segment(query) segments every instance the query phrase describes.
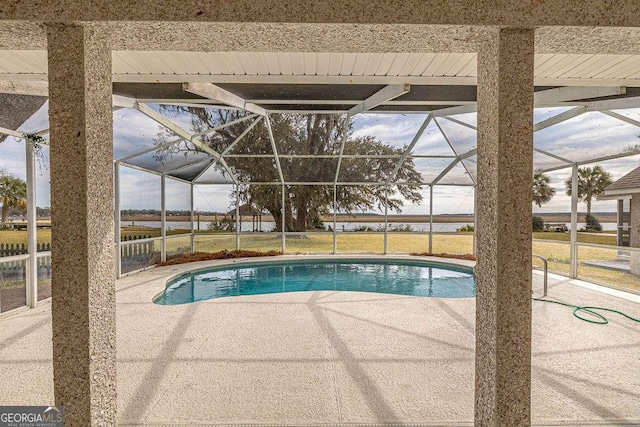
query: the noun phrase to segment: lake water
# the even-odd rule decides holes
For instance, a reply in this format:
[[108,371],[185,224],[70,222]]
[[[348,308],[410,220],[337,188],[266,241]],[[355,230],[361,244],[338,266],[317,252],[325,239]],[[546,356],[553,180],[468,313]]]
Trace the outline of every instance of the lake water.
[[[384,222],[337,222],[336,226],[337,230],[346,232],[353,231],[361,227],[368,227],[374,230],[384,231]],[[421,232],[428,232],[430,224],[428,222],[410,223],[389,223],[389,231],[393,231],[399,227],[405,227],[410,226],[412,231]],[[473,221],[466,223],[434,223],[434,232],[454,232],[467,225],[473,225]],[[174,221],[166,221],[167,230],[190,229],[190,222]],[[160,228],[161,224],[160,221],[134,221],[133,225],[154,228]],[[273,231],[275,227],[275,222],[263,221],[260,229],[255,231],[267,232]],[[253,231],[253,227],[252,222],[243,221],[241,224],[241,231]],[[612,231],[617,227],[616,223],[602,223],[603,230]],[[200,221],[200,230],[206,230],[210,221]],[[131,226],[132,221],[122,221],[122,227]],[[325,227],[333,226],[333,222],[325,222]],[[585,227],[585,223],[578,223],[578,229]],[[571,224],[567,223],[567,227],[570,228]],[[197,222],[194,228],[198,229]]]

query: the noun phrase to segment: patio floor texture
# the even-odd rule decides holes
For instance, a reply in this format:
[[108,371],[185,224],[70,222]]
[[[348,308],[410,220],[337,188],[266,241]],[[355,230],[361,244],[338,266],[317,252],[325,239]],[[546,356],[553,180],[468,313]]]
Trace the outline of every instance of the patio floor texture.
[[[234,297],[176,306],[160,306],[152,303],[153,296],[162,290],[166,277],[193,268],[193,264],[152,269],[117,281],[118,411],[121,425],[205,424],[238,425],[473,425],[475,300],[423,298],[380,294],[325,291]],[[532,418],[535,425],[640,425],[640,325],[612,314],[608,325],[596,325],[577,320],[569,308],[533,301],[533,345]],[[53,403],[51,312],[50,302],[0,320],[0,405],[45,405]],[[621,298],[581,286],[579,281],[550,277],[549,298],[576,304],[607,306],[640,318],[640,297]],[[534,272],[534,291],[541,292],[541,276]]]

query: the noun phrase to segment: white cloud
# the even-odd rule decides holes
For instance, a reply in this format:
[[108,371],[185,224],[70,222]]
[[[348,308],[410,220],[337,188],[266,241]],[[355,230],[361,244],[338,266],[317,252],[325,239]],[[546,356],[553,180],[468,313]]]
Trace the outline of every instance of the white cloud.
[[409,144],[427,115],[420,114],[405,114],[401,115],[395,114],[361,114],[354,117],[353,132],[353,137],[373,136],[378,140],[397,148],[400,148]]

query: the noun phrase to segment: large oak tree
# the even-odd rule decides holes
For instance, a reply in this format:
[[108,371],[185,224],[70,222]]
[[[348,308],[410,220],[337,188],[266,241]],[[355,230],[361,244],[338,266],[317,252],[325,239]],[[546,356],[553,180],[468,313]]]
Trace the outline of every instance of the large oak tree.
[[[271,114],[270,121],[285,182],[332,183],[335,178],[338,160],[327,156],[339,154],[345,133],[344,154],[363,156],[343,159],[340,170],[339,181],[344,183],[373,182],[385,182],[392,173],[405,148],[395,148],[376,139],[374,135],[354,137],[352,130],[352,121],[341,115],[329,114]],[[240,182],[271,183],[275,185],[241,185],[239,193],[241,203],[251,203],[259,209],[267,210],[275,219],[277,232],[281,230],[283,210],[285,211],[285,231],[303,231],[310,228],[314,219],[329,212],[333,204],[333,185],[284,185],[285,204],[283,209],[282,196],[283,186],[278,184],[279,177],[267,128],[263,120],[233,146],[225,156],[226,163]],[[390,211],[400,212],[404,202],[418,203],[422,200],[418,185],[393,185],[394,182],[418,183],[422,180],[412,160],[408,158],[394,176],[387,190],[384,185],[346,185],[337,187],[336,200],[338,211],[350,213],[357,211],[388,207]],[[170,106],[162,108],[164,112],[176,115],[190,114],[193,132],[199,132],[231,122],[245,116],[246,112]],[[250,120],[203,135],[202,139],[210,147],[221,154],[243,133]],[[157,140],[163,141],[173,136],[162,132]],[[198,149],[188,143],[177,150]],[[224,174],[225,170],[219,163],[216,168]],[[378,159],[372,156],[396,157]],[[249,153],[260,157],[246,157]]]

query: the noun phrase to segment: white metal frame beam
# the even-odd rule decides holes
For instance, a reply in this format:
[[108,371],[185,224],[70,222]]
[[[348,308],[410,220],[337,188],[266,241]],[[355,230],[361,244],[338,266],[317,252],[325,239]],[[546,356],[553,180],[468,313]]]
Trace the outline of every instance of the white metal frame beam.
[[617,109],[640,108],[640,97],[628,97],[624,98],[617,98],[605,100],[599,100],[593,101],[588,104],[591,110],[593,111],[612,110]]
[[430,123],[433,119],[433,115],[429,114],[425,119],[416,133],[410,143],[406,148],[404,152],[386,181],[385,184],[389,185],[392,180],[394,180],[398,172],[408,157],[415,146],[422,136],[424,132]]
[[[441,133],[443,137],[451,149],[458,158],[461,159],[461,157],[460,156],[465,154],[466,153],[460,154],[457,151],[454,147],[449,138],[441,127],[436,118],[434,118],[434,121],[436,125]],[[471,173],[471,172],[468,168],[464,162],[461,162],[465,170],[469,176],[473,183],[473,185],[477,184],[476,179]],[[471,149],[468,153],[475,150],[476,149]]]
[[611,117],[622,121],[637,127],[640,127],[640,122],[632,119],[626,116],[620,114],[613,111],[601,110],[603,111],[598,111],[601,113]]
[[0,128],[0,134],[4,134],[10,136],[21,139],[26,139],[25,135],[24,135],[21,133],[7,128],[1,127]]
[[[264,118],[261,116],[254,121],[221,153],[221,158],[228,154],[228,152],[232,150],[242,138],[243,138]],[[214,161],[200,172],[193,180],[194,183],[198,181],[198,179],[212,167],[214,167],[218,160],[214,160]],[[256,117],[256,115],[252,115],[249,117]],[[238,120],[234,121],[238,123]]]
[[539,172],[551,172],[568,168],[575,164],[579,166],[585,165],[611,160],[638,155],[640,155],[640,150],[632,150],[625,152],[593,159],[585,160],[577,162],[571,162],[571,164],[549,168],[543,169]]
[[137,157],[153,152],[165,149],[185,140],[181,138],[180,139],[171,141],[157,145],[153,147],[131,154],[115,160],[113,161],[126,162]]
[[432,187],[437,184],[438,184],[440,180],[441,180],[447,175],[449,171],[455,167],[461,160],[458,158],[456,158],[430,183],[430,187]]
[[183,139],[192,143],[198,148],[216,158],[225,169],[229,175],[233,182],[237,184],[237,180],[233,172],[218,152],[208,146],[199,138],[190,134],[179,126],[174,123],[145,104],[136,101],[135,106],[136,109],[168,129],[175,134]]
[[534,148],[534,151],[557,160],[567,163],[567,167],[568,166],[574,163],[574,162],[565,158],[549,152],[538,148]]
[[[248,99],[247,102],[253,103],[259,105],[263,104],[268,105],[352,105],[361,104],[363,101],[355,99],[331,99],[327,100],[317,99]],[[439,100],[390,100],[377,105],[394,106],[428,106],[433,105],[442,106],[447,105],[456,106],[476,103],[476,101],[464,100],[455,101],[447,100],[437,101]]]
[[550,118],[534,124],[534,132],[537,132],[547,128],[563,122],[590,111],[588,107],[584,106],[579,106],[563,112]]
[[562,102],[603,97],[622,95],[626,94],[626,87],[622,86],[596,86],[592,87],[574,86],[566,86],[535,92],[534,97],[534,105],[539,106],[545,106],[549,104],[553,105]]
[[183,90],[193,94],[227,104],[233,107],[235,107],[258,114],[262,116],[266,116],[266,110],[263,108],[251,103],[249,103],[243,98],[211,83],[183,83]]
[[[342,164],[344,157],[344,150],[347,138],[348,138],[348,130],[346,126],[341,137],[340,147],[338,157],[334,179],[334,198],[336,191],[335,186],[338,181],[341,170]],[[350,115],[347,115],[347,120],[349,120]]]
[[133,98],[128,97],[119,95],[112,95],[112,105],[113,107],[124,108],[135,108],[135,104],[136,100]]
[[[224,123],[218,126],[207,129],[197,133],[190,134],[191,137],[197,136],[196,137],[207,135],[211,133],[216,132],[227,127],[236,125],[259,115],[255,114],[250,114],[250,115],[231,121],[228,123]],[[167,145],[168,146],[178,143],[185,140],[185,138],[180,138],[180,137],[169,141],[168,140],[166,144],[162,144],[163,146]],[[149,151],[145,150],[145,152],[141,152],[142,155]],[[131,156],[136,157],[141,154],[137,154]],[[142,102],[141,100],[137,102]]]
[[[284,179],[276,144],[273,134],[270,120],[268,113],[265,116],[265,122],[267,127],[268,133],[269,138],[274,156],[279,177],[280,181],[284,187],[285,183]],[[283,218],[284,216],[284,203],[283,205]],[[282,231],[284,233],[284,227]]]
[[[329,187],[333,186],[333,182],[323,181],[314,182],[294,181],[285,181],[284,185],[295,186],[325,186]],[[386,182],[383,181],[371,182],[338,182],[336,186],[387,186]],[[250,186],[254,185],[265,186],[270,186],[274,185],[281,186],[282,184],[280,181],[260,182],[240,181],[238,184]],[[411,182],[401,182],[393,183],[394,186],[429,186],[432,182],[420,181],[413,181]],[[456,183],[442,183],[437,186],[448,186],[471,187],[475,186],[474,184]],[[228,185],[232,183],[214,183]]]
[[402,84],[400,85],[388,85],[383,88],[363,101],[359,102],[347,112],[349,117],[350,117],[356,114],[370,110],[384,103],[392,100],[409,92],[410,88],[410,84]]
[[[179,166],[173,168],[162,172],[163,174],[168,175],[169,178],[172,178],[171,174],[200,164],[207,163],[207,162],[212,163],[216,161],[217,160],[213,157],[207,157],[209,158],[200,159],[183,165]],[[208,164],[207,167],[209,166]]]
[[[611,96],[622,95],[626,94],[626,87],[622,86],[596,86],[592,87],[586,86],[570,86],[556,88],[535,92],[534,97],[534,106],[559,106],[571,101],[577,100]],[[469,103],[469,104],[433,111],[434,117],[440,117],[452,115],[469,113],[477,111],[477,103]],[[620,98],[611,100],[595,101],[587,103],[591,108],[600,108],[605,109],[609,105],[618,105],[618,100],[623,105],[633,104],[640,108],[640,98]],[[622,102],[626,99],[634,99],[635,101]],[[623,106],[618,108],[632,108]]]
[[29,307],[34,308],[37,306],[38,298],[38,284],[37,239],[36,176],[36,167],[35,144],[30,138],[25,138],[26,153],[27,215],[27,248],[29,256],[27,278],[26,301]]

